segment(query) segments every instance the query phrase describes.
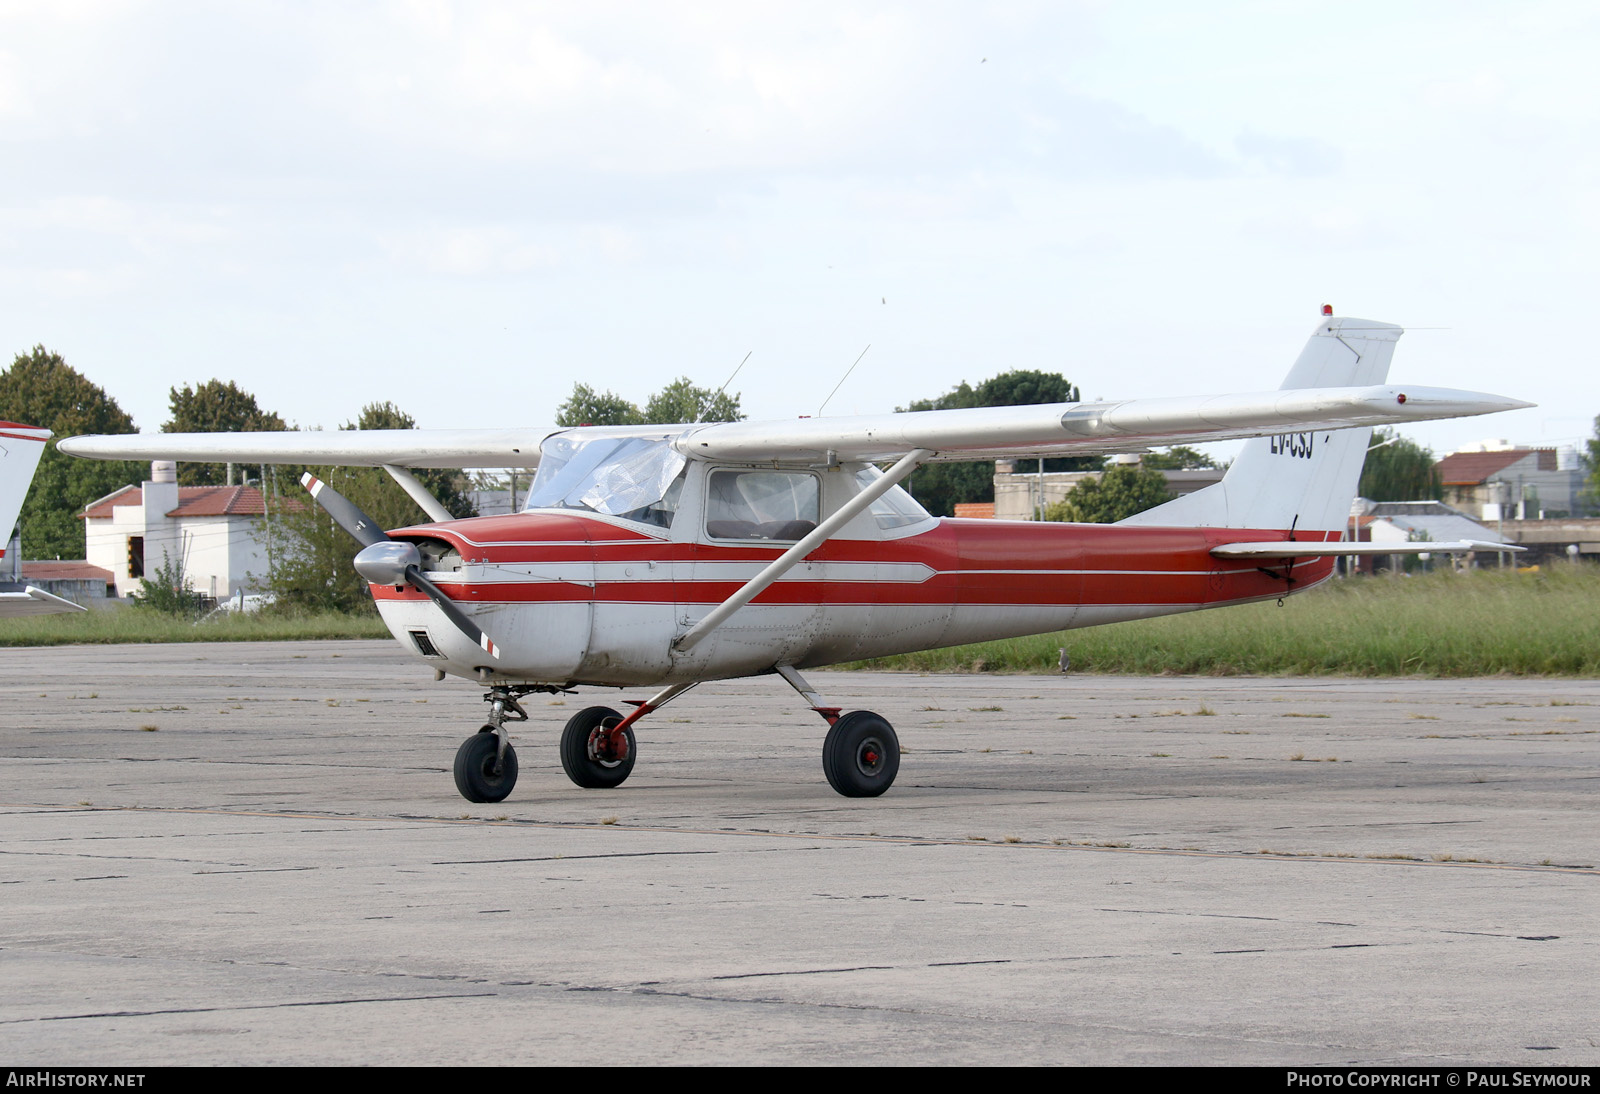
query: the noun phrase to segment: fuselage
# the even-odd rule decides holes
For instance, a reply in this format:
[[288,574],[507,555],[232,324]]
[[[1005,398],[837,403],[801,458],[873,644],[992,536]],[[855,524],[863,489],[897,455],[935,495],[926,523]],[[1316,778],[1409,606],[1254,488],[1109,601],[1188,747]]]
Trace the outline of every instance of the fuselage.
[[[672,538],[624,521],[585,513],[539,511],[400,529],[393,536],[428,543],[440,567],[427,574],[495,640],[501,657],[493,663],[449,626],[423,594],[411,587],[373,586],[377,606],[396,637],[416,656],[452,674],[514,682],[640,686],[751,675],[785,664],[803,668],[910,651],[1115,622],[1282,596],[1326,580],[1334,564],[1327,557],[1266,566],[1211,557],[1210,548],[1229,541],[1290,538],[1285,529],[1191,528],[940,519],[899,538],[828,540],[688,653],[673,650],[672,641],[790,546]],[[1300,540],[1338,539],[1338,533],[1299,533]]]

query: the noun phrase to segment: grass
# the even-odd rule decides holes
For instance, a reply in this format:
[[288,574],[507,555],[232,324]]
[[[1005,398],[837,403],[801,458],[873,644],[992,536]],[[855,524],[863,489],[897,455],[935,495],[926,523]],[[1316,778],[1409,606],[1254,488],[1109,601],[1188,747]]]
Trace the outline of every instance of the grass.
[[[892,671],[1058,673],[1059,648],[1068,647],[1075,672],[1128,674],[1426,676],[1445,677],[1499,675],[1600,676],[1600,566],[1558,565],[1530,575],[1490,570],[1403,578],[1361,578],[1335,581],[1278,605],[1271,602],[863,661],[852,667]],[[0,620],[0,646],[141,642],[238,641],[385,638],[389,632],[375,615],[225,615],[198,624],[144,610],[126,609]]]
[[1600,676],[1600,567],[1562,564],[1531,575],[1489,570],[1402,578],[1358,578],[1334,581],[1277,605],[1270,602],[869,660],[852,667],[889,671],[1058,673],[1059,648],[1070,650],[1073,672],[1125,674],[1426,676],[1447,677],[1494,675]]
[[391,637],[377,614],[355,616],[332,613],[291,615],[227,613],[199,623],[131,606],[80,613],[0,619],[0,646],[38,646],[66,644],[195,642],[200,641],[252,641],[338,639],[370,639]]

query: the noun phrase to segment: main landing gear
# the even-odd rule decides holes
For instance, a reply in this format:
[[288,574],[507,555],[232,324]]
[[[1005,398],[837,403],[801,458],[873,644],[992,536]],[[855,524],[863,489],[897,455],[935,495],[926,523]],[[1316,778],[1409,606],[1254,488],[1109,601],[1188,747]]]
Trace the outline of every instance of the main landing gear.
[[[877,713],[861,710],[844,713],[828,704],[791,666],[779,665],[774,668],[830,726],[823,748],[823,772],[833,790],[846,797],[875,797],[890,789],[898,772],[901,751],[895,729]],[[689,683],[673,685],[644,701],[629,701],[636,708],[625,717],[607,706],[587,707],[571,717],[562,731],[559,750],[563,768],[573,783],[585,789],[609,789],[619,786],[630,776],[638,753],[633,723],[696,685]],[[504,723],[529,719],[518,699],[531,692],[563,690],[548,686],[493,686],[484,697],[490,704],[489,723],[459,746],[453,770],[458,791],[470,802],[499,802],[509,795],[517,780],[517,761]]]
[[823,772],[835,792],[847,797],[873,797],[883,794],[893,783],[898,772],[901,749],[894,729],[884,718],[870,711],[854,711],[841,715],[840,708],[826,705],[823,699],[792,666],[778,665],[774,669],[831,726],[823,747]]

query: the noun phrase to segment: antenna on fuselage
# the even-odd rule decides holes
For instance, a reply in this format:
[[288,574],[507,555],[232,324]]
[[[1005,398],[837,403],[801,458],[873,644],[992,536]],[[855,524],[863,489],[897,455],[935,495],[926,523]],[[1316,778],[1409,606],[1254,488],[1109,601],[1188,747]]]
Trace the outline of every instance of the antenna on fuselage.
[[730,376],[701,410],[700,415],[696,420],[696,424],[703,420],[705,414],[709,412],[717,396],[722,395],[738,374],[753,353],[753,350],[748,352]]
[[817,412],[817,417],[821,417],[824,408],[851,374],[870,348],[870,342],[864,349],[820,406]]

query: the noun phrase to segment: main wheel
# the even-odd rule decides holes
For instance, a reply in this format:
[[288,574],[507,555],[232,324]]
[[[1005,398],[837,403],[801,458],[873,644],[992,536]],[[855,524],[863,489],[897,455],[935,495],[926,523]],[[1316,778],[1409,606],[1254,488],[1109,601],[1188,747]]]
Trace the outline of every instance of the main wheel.
[[829,783],[839,794],[850,797],[869,797],[883,794],[892,784],[897,774],[901,748],[892,726],[880,716],[869,711],[854,711],[841,716],[829,731],[823,747],[823,769]]
[[625,781],[633,770],[636,754],[635,736],[631,727],[623,730],[624,746],[617,754],[608,750],[606,729],[622,720],[621,714],[610,708],[598,706],[584,709],[570,719],[563,730],[560,745],[560,755],[563,767],[572,782],[582,788],[613,788]]
[[[504,752],[503,762],[500,762],[498,735],[487,725],[483,730],[466,739],[459,748],[454,761],[454,779],[459,792],[469,801],[476,803],[498,802],[509,796],[518,778],[518,765],[514,749],[508,743]],[[498,762],[500,771],[495,770]]]

